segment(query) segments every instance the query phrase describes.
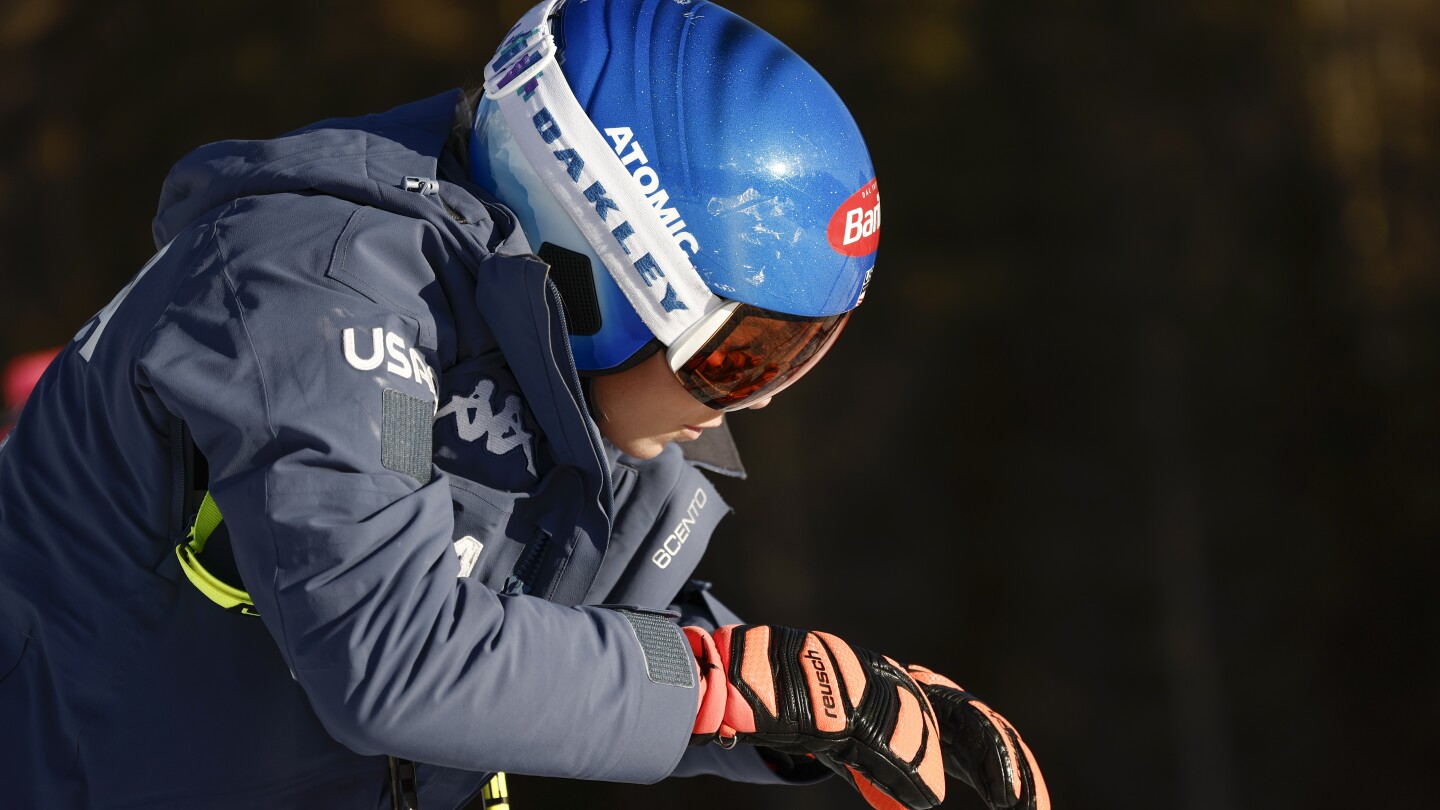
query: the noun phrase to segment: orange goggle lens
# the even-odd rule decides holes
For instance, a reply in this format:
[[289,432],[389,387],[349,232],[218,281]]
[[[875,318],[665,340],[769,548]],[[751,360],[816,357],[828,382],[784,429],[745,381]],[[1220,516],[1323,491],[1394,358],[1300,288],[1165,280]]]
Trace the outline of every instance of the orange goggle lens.
[[708,407],[725,411],[738,410],[779,392],[806,374],[824,355],[843,329],[851,313],[820,317],[791,316],[741,304],[709,340],[675,371],[676,376],[689,392]]

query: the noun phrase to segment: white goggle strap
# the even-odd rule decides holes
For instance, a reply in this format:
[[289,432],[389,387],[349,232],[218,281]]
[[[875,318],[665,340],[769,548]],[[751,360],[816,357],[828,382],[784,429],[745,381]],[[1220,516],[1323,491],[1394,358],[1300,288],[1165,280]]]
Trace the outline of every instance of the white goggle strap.
[[485,71],[485,96],[496,101],[523,155],[588,241],[651,333],[667,346],[724,302],[712,293],[623,164],[583,110],[555,62],[555,46],[549,19],[561,0],[547,0],[533,7],[514,27]]

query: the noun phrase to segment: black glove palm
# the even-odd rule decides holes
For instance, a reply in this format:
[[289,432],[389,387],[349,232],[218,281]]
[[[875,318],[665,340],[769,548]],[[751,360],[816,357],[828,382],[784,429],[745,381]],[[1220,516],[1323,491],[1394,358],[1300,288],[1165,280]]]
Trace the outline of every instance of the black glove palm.
[[1049,810],[1050,804],[1047,788],[1033,754],[1013,726],[1005,718],[952,681],[924,667],[911,665],[906,670],[922,687],[938,719],[945,771],[947,775],[961,780],[977,791],[990,807],[1018,810]]

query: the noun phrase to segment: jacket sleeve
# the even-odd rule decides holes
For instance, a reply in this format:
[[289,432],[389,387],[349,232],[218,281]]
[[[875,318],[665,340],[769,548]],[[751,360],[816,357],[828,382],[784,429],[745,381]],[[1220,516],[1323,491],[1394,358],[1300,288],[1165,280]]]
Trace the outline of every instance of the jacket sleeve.
[[[818,763],[749,745],[739,745],[727,750],[714,744],[688,749],[671,776],[682,777],[712,775],[736,782],[759,784],[804,785],[822,781],[830,776],[830,771]],[[710,632],[722,626],[745,622],[710,592],[710,583],[691,579],[670,609],[681,614],[681,626],[698,626]]]
[[[227,520],[237,567],[269,631],[319,719],[335,739],[362,755],[387,754],[455,768],[637,782],[655,781],[670,774],[686,747],[697,704],[692,658],[677,628],[641,615],[594,607],[565,608],[534,597],[498,595],[472,579],[459,579],[448,478],[427,463],[414,465],[416,430],[429,431],[435,410],[432,360],[435,328],[418,295],[407,301],[360,295],[323,272],[331,257],[246,250],[227,243],[227,219],[219,219],[211,243],[142,351],[138,369],[168,411],[185,421],[210,464],[210,489]],[[390,272],[385,256],[351,257],[353,278]]]

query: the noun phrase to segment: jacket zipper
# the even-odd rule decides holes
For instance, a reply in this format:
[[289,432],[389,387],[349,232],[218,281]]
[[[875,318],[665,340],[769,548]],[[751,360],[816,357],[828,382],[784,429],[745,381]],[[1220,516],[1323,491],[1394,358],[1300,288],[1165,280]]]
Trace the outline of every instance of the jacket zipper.
[[190,488],[192,472],[188,460],[188,431],[183,421],[172,417],[171,427],[172,477],[171,535],[176,538],[184,534],[189,504],[188,492]]
[[573,351],[568,339],[568,325],[565,318],[562,299],[555,284],[550,278],[547,270],[546,285],[551,298],[554,312],[558,316],[561,333],[567,336],[562,342],[570,387],[587,429],[592,451],[601,471],[606,505],[605,511],[607,522],[611,520],[614,512],[614,495],[612,477],[597,427],[589,416],[589,412],[573,356]]
[[[576,400],[586,427],[591,448],[600,468],[606,502],[606,518],[608,523],[614,510],[614,495],[612,481],[596,426],[588,416],[588,412],[570,344],[567,339],[562,341],[566,362],[564,370],[568,370],[569,389]],[[531,593],[540,564],[551,539],[552,535],[542,529],[542,535],[528,545],[505,582],[502,592],[507,595],[521,595]],[[565,320],[562,300],[554,283],[548,276],[547,270],[546,285],[562,334],[568,335],[568,326]]]
[[540,563],[551,538],[550,533],[540,529],[541,535],[528,544],[505,583],[504,592],[511,595],[529,593]]

